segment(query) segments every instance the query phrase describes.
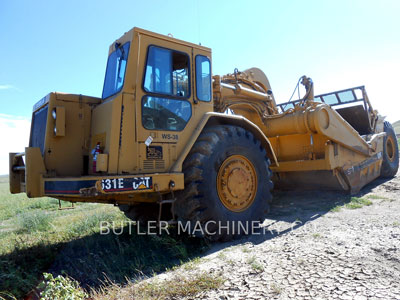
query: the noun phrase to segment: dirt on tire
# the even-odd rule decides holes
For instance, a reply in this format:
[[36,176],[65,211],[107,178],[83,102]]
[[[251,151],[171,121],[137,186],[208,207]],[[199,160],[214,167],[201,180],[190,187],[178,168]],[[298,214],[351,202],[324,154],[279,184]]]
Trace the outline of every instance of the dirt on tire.
[[[224,229],[220,225],[236,224],[262,220],[270,209],[269,204],[272,197],[271,192],[273,185],[271,179],[270,162],[260,141],[254,137],[252,133],[240,127],[231,125],[219,125],[204,129],[191,150],[183,165],[183,170],[185,174],[185,189],[177,194],[177,200],[174,207],[178,220],[184,223],[190,223],[192,228],[199,224],[203,227],[204,236],[213,241],[226,241],[239,236],[231,231]],[[218,189],[219,171],[228,159],[239,156],[248,161],[247,169],[254,168],[255,181],[252,185],[255,190],[253,199],[248,206],[239,211],[234,211],[223,204]],[[245,175],[242,182],[251,181]],[[224,184],[229,186],[229,177]],[[238,232],[237,228],[234,232]]]

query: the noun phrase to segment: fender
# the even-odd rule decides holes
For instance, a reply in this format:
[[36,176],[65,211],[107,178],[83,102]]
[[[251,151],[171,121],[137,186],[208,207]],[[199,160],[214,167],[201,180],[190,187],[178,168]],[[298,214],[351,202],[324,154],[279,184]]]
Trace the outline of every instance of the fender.
[[201,133],[206,126],[222,124],[223,125],[234,125],[239,126],[249,131],[258,139],[259,139],[262,145],[265,149],[267,153],[267,157],[271,160],[271,166],[278,167],[279,165],[275,154],[269,140],[260,129],[259,127],[244,117],[239,115],[230,115],[222,113],[212,112],[207,112],[203,117],[195,129],[191,137],[181,153],[180,154],[177,160],[171,168],[169,172],[181,172],[183,162],[189,153],[194,144]]

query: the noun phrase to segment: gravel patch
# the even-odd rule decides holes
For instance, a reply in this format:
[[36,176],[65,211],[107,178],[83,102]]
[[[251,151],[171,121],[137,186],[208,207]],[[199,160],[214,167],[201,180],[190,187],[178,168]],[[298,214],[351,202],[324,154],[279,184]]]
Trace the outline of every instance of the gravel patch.
[[216,244],[192,272],[201,271],[223,275],[227,279],[220,289],[202,293],[188,299],[361,299],[400,299],[400,175],[389,181],[380,180],[368,186],[357,196],[371,200],[373,204],[358,209],[336,208],[351,201],[351,197],[344,194],[328,192],[278,192],[269,219],[264,222],[264,227],[260,234],[247,237],[232,243]]

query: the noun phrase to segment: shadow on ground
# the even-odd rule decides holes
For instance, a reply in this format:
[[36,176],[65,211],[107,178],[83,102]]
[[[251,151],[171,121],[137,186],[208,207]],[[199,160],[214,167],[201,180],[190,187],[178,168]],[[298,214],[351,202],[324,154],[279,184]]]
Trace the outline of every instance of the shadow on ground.
[[[112,233],[105,235],[98,233],[68,242],[51,245],[40,244],[34,247],[26,248],[17,248],[14,252],[0,257],[0,291],[7,291],[20,299],[29,294],[36,298],[34,289],[41,280],[43,272],[51,273],[56,276],[60,274],[69,276],[75,279],[85,288],[97,288],[110,281],[119,284],[127,283],[127,278],[134,279],[162,272],[202,254],[209,248],[204,240],[186,236],[166,235],[138,235],[134,227],[125,226],[121,235]],[[121,233],[120,228],[116,233]]]
[[[140,278],[145,275],[162,272],[166,270],[198,256],[203,256],[230,246],[247,242],[258,244],[277,237],[291,230],[296,230],[308,223],[322,216],[336,207],[350,202],[352,196],[341,192],[321,191],[273,191],[274,199],[268,216],[269,226],[281,221],[295,224],[280,232],[264,230],[260,234],[246,237],[231,242],[214,244],[210,247],[205,240],[184,235],[179,236],[170,231],[172,235],[138,235],[133,228],[129,234],[129,227],[124,227],[121,235],[112,234],[102,235],[98,233],[65,243],[50,245],[40,245],[29,248],[18,248],[12,253],[0,257],[0,291],[9,291],[18,297],[22,297],[31,291],[41,279],[43,272],[49,272],[55,275],[61,274],[70,276],[80,282],[83,287],[98,288],[108,281],[124,285],[127,279]],[[386,180],[379,179],[365,187],[362,191],[353,197],[361,197],[369,192],[378,185],[385,184]]]
[[[306,225],[312,225],[312,222],[322,216],[336,208],[350,203],[353,197],[362,197],[369,193],[376,187],[381,185],[385,186],[391,179],[385,179],[379,178],[367,185],[358,193],[353,195],[343,191],[289,190],[291,191],[273,190],[273,200],[270,212],[267,216],[266,225],[252,235],[226,243],[214,244],[206,254],[209,254],[231,246],[248,242],[255,244],[259,244],[271,239],[278,237],[288,232],[297,230]],[[275,225],[284,222],[288,225],[276,228]],[[390,185],[386,185],[388,189],[397,188]]]

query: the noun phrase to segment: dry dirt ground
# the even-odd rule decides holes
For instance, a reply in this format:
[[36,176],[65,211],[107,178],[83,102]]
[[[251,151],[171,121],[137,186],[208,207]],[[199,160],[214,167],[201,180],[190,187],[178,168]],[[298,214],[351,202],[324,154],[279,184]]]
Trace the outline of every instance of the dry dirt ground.
[[[349,209],[345,204],[354,199],[347,195],[330,192],[275,192],[275,199],[269,219],[264,222],[265,227],[260,234],[246,237],[232,243],[217,244],[204,256],[193,265],[180,268],[172,272],[186,273],[190,276],[197,272],[205,272],[225,277],[225,282],[219,290],[208,291],[186,299],[360,299],[400,299],[400,171],[395,178],[389,181],[378,180],[363,189],[356,197],[372,201],[372,205],[367,205],[357,209]],[[157,276],[159,280],[168,279],[170,272]]]

